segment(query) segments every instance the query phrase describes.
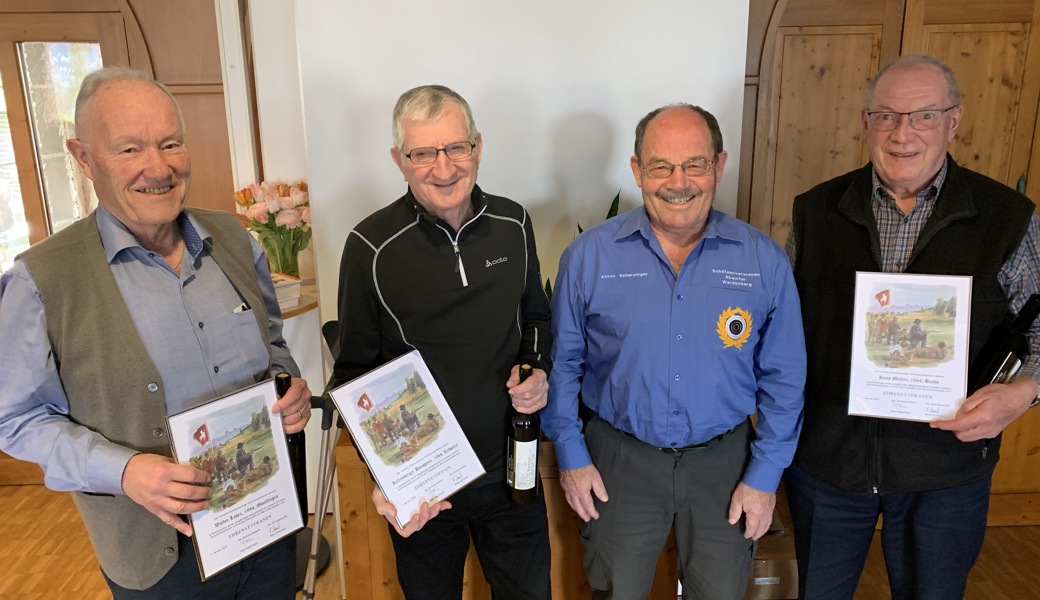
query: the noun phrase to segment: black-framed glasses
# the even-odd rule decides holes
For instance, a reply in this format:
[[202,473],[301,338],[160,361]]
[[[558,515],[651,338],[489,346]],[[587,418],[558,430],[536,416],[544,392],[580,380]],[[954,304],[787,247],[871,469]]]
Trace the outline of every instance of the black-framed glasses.
[[405,154],[414,165],[427,165],[436,162],[438,153],[443,152],[451,160],[456,161],[465,159],[471,155],[476,144],[469,141],[462,141],[453,143],[441,148],[428,147],[416,148]]
[[677,166],[681,169],[685,176],[690,177],[695,177],[704,175],[709,172],[710,168],[716,161],[717,157],[710,160],[702,157],[697,157],[684,162],[680,165],[675,165],[666,161],[656,161],[643,166],[643,171],[652,179],[665,179],[671,176]]
[[960,105],[956,104],[942,109],[931,109],[906,112],[884,111],[866,111],[869,122],[874,129],[881,131],[891,131],[897,129],[902,117],[906,117],[911,128],[915,130],[930,130],[939,126],[945,113]]

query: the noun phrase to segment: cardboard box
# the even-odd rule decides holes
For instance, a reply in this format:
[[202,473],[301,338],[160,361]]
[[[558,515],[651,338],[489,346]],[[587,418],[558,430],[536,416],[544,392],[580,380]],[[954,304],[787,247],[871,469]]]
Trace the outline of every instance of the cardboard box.
[[790,531],[769,532],[759,540],[759,545],[749,575],[745,600],[788,600],[797,598],[798,590],[798,577],[793,536]]

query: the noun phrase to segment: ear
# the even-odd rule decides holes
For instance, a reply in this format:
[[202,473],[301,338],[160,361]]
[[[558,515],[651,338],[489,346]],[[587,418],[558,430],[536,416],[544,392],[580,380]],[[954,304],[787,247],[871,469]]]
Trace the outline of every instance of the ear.
[[637,187],[642,188],[642,179],[644,174],[638,158],[638,157],[633,155],[630,160],[630,165]]
[[91,168],[89,164],[87,151],[82,141],[77,138],[71,138],[66,141],[66,146],[70,154],[80,166],[86,177],[92,181],[94,180]]
[[863,140],[866,140],[869,133],[869,119],[866,108],[861,110],[862,134]]
[[481,159],[482,153],[482,135],[478,133],[475,141],[476,145],[474,149],[474,153],[475,155],[474,159],[478,165]]
[[407,176],[405,169],[406,167],[404,161],[407,159],[401,151],[401,150],[395,147],[391,147],[390,152],[391,157],[394,162],[397,166],[407,181],[406,174]]
[[948,136],[948,142],[952,142],[959,127],[959,124],[963,115],[964,107],[963,105],[959,105],[950,111],[949,118],[950,120]]
[[720,182],[722,180],[724,168],[726,164],[728,157],[728,152],[722,150],[717,156],[715,163],[716,170],[716,182]]

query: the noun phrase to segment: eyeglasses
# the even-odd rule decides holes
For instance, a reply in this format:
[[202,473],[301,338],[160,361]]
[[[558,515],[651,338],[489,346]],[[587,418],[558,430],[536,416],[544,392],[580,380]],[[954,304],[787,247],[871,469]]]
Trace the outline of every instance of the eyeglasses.
[[442,148],[426,147],[416,148],[405,154],[414,165],[424,165],[433,164],[437,159],[438,153],[443,152],[451,160],[456,161],[464,159],[470,156],[476,144],[469,141],[460,141],[448,145]]
[[917,130],[929,130],[938,127],[944,114],[948,111],[957,108],[958,104],[942,109],[934,109],[905,112],[881,111],[870,111],[866,112],[869,122],[874,129],[881,131],[891,131],[898,128],[902,116],[906,116],[912,129]]
[[665,179],[671,176],[677,166],[678,166],[686,177],[694,177],[701,176],[707,173],[716,160],[716,159],[709,160],[703,157],[699,157],[688,160],[680,165],[676,165],[665,161],[659,161],[653,162],[643,167],[643,171],[652,179]]

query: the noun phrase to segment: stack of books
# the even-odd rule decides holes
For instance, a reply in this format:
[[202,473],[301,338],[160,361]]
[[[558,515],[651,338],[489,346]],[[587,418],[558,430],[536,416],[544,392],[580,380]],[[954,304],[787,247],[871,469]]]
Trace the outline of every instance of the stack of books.
[[275,286],[276,296],[279,306],[282,311],[298,306],[301,294],[301,282],[299,278],[294,277],[280,273],[272,273],[272,278]]

